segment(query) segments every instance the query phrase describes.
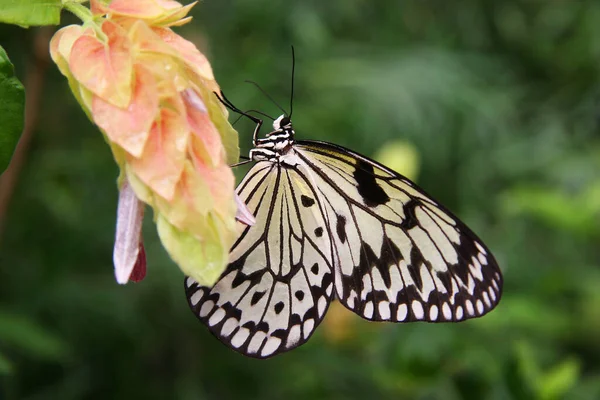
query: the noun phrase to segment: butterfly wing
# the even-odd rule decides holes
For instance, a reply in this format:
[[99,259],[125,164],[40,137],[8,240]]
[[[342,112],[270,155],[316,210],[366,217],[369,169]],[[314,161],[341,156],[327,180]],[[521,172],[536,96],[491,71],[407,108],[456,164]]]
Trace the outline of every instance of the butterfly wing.
[[217,338],[233,349],[251,357],[264,358],[292,349],[307,341],[323,318],[333,295],[333,248],[320,204],[316,199],[317,193],[306,176],[292,169],[288,169],[271,162],[257,162],[237,187],[238,196],[246,203],[257,220],[253,227],[240,224],[241,234],[231,249],[230,263],[215,286],[211,288],[201,286],[191,278],[186,278],[185,284],[188,302],[193,311]]
[[502,287],[501,272],[492,254],[475,234],[451,213],[406,178],[367,158],[342,147],[323,142],[311,141],[299,141],[294,147],[298,156],[311,171],[331,232],[334,247],[335,285],[337,297],[348,308],[366,319],[380,321],[427,321],[431,322],[458,321],[483,315],[495,307],[500,299]]

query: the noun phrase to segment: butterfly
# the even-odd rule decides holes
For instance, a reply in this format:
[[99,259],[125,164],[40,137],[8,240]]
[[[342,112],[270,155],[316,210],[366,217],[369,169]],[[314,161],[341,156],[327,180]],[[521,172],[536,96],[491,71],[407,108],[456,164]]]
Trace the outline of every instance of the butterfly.
[[240,233],[230,251],[230,263],[213,288],[201,286],[190,277],[185,278],[185,291],[191,310],[219,340],[239,353],[256,358],[268,358],[300,346],[312,336],[332,301],[337,299],[347,308],[367,320],[397,322],[456,322],[482,316],[494,308],[500,300],[503,282],[499,266],[490,251],[468,227],[443,206],[408,179],[373,160],[341,146],[321,141],[296,140],[290,115],[284,114],[273,121],[273,130],[262,138],[258,137],[263,121],[237,108],[221,93],[220,100],[233,111],[249,118],[256,123],[249,160],[254,163],[235,191],[256,218],[252,226],[239,223]]

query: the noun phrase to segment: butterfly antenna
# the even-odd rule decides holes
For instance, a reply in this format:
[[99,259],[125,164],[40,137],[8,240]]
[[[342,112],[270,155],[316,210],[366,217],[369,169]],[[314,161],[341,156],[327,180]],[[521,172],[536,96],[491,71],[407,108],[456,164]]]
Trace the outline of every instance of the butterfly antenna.
[[[259,114],[268,118],[274,121],[275,119],[267,114],[257,110],[248,110],[244,113],[248,113],[253,112]],[[240,114],[232,124],[233,127],[241,118],[245,116],[246,115]]]
[[263,112],[256,110],[253,109],[246,111],[248,113],[253,112],[268,118],[274,121],[276,119],[271,116]]
[[257,123],[261,120],[243,111],[232,104],[230,100],[226,97],[222,91],[221,90],[220,94],[213,92],[222,104],[224,104],[227,108],[236,113],[246,117],[253,121],[253,122]]
[[236,107],[227,99],[222,91],[221,90],[220,94],[213,92],[220,102],[232,111],[242,115],[244,115],[244,113]]
[[244,115],[239,115],[231,125],[234,126],[235,126],[235,123],[236,125],[243,116],[244,118]]
[[286,115],[288,114],[270,95],[255,82],[253,81],[247,80],[244,82],[252,84],[257,88],[276,106]]
[[292,56],[292,64],[291,85],[290,107],[289,119],[291,119],[293,111],[293,105],[294,89],[294,85],[295,65],[295,53],[293,45],[291,46]]

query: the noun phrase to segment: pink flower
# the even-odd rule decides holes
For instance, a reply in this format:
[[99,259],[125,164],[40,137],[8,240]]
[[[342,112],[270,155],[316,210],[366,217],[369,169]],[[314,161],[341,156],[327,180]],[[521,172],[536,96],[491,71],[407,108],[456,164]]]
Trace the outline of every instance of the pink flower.
[[122,284],[133,278],[131,272],[145,270],[145,258],[141,236],[144,202],[152,207],[160,238],[165,248],[184,273],[204,285],[212,285],[227,265],[228,251],[237,234],[235,220],[236,214],[246,221],[252,222],[252,217],[234,197],[234,176],[228,165],[237,161],[239,154],[237,134],[227,121],[227,111],[212,93],[219,90],[207,58],[191,43],[175,33],[169,27],[182,25],[192,19],[186,15],[194,4],[186,6],[171,0],[114,0],[107,5],[99,0],[91,0],[91,18],[81,26],[73,25],[60,29],[51,40],[51,56],[66,77],[75,96],[92,121],[100,128],[121,170],[119,179],[120,195],[114,258],[117,281]]

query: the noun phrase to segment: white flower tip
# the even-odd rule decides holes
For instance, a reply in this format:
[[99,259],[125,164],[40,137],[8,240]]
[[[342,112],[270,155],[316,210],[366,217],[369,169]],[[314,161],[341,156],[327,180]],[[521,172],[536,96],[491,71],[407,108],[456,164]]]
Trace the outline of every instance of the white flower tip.
[[117,267],[117,265],[115,262],[115,276],[117,283],[122,285],[127,284],[129,280],[129,276],[130,276],[133,269],[132,265],[131,268],[123,267]]

